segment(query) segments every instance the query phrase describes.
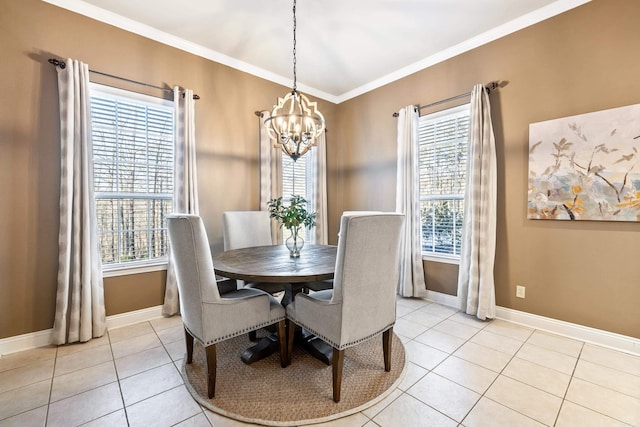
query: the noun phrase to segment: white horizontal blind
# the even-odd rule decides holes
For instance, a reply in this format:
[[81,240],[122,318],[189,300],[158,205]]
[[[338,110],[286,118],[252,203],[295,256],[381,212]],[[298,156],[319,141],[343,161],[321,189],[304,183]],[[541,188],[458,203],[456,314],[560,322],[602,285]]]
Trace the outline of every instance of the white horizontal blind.
[[419,128],[420,205],[422,224],[422,249],[425,254],[459,257],[460,253],[462,225],[464,208],[464,193],[466,178],[467,156],[470,118],[469,113],[470,106],[468,104],[420,117]]
[[91,95],[92,135],[94,166],[94,183],[101,258],[104,267],[131,266],[166,259],[168,240],[165,216],[172,211],[174,156],[174,124],[172,102],[93,85]]
[[[308,201],[312,199],[310,193],[315,183],[315,177],[311,176],[309,163],[312,159],[314,154],[312,149],[303,156],[294,162],[288,155],[282,154],[282,190],[283,202],[288,205],[292,195],[299,195],[303,197]],[[304,239],[306,243],[311,243],[311,237],[310,230],[305,229]],[[283,239],[289,238],[290,233],[288,230],[283,228]],[[307,206],[307,211],[315,211],[313,206]]]
[[294,162],[290,157],[284,154],[282,156],[282,184],[283,200],[289,200],[292,195],[300,195],[307,199],[307,159],[309,159],[308,153]]

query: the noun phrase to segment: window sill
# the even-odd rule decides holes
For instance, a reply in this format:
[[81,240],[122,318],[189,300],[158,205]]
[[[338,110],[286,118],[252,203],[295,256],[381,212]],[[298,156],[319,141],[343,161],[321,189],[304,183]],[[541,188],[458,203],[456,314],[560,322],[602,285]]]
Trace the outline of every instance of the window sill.
[[437,255],[426,254],[422,254],[422,261],[437,262],[442,263],[459,265],[460,261],[459,257],[452,257],[444,255],[439,256]]
[[103,267],[102,273],[104,278],[109,277],[113,277],[137,274],[159,271],[167,270],[167,260],[154,263],[139,264],[134,266],[111,266]]

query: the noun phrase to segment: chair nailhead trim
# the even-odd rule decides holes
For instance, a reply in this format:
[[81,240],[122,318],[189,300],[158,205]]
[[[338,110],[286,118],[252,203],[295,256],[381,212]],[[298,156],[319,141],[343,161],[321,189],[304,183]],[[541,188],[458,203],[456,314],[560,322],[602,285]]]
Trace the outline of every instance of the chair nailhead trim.
[[265,322],[249,327],[243,329],[237,332],[220,337],[203,343],[206,346],[220,342],[252,331],[277,323],[282,320],[285,320],[285,316],[281,316],[271,321]]
[[380,330],[365,337],[357,340],[346,343],[342,345],[339,345],[313,329],[313,328],[306,325],[298,322],[290,317],[289,318],[290,320],[307,330],[329,344],[336,349],[340,350],[356,345],[360,343],[368,340],[376,336],[394,326],[395,322],[393,322]]

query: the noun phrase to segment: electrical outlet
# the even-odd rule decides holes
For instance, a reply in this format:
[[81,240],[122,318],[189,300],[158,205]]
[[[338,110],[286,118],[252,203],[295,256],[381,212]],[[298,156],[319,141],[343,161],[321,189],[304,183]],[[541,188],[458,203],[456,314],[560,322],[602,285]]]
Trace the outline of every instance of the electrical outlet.
[[516,297],[525,299],[525,286],[516,285]]

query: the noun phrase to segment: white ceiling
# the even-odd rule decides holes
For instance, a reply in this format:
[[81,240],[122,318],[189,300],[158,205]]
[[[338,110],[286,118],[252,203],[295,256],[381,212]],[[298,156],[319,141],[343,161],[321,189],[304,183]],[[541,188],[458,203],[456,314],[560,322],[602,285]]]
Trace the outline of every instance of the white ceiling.
[[[478,46],[582,4],[591,0],[300,0],[297,4],[297,71],[298,89],[311,95],[338,103]],[[43,0],[59,6],[290,87],[293,81],[293,27],[292,0]]]

